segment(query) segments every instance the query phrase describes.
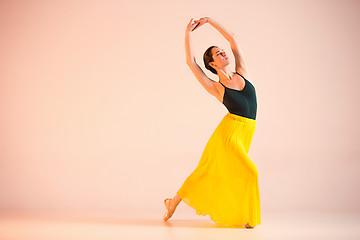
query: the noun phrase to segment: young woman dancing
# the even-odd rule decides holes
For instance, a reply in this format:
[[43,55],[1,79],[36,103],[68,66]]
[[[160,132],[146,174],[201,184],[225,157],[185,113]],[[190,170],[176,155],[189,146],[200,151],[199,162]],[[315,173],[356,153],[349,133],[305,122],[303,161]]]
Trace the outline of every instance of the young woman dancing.
[[[175,196],[164,200],[166,212],[162,220],[167,221],[173,214],[179,203],[183,200],[186,204],[195,209],[198,215],[208,215],[217,225],[236,226],[251,228],[261,223],[260,195],[258,180],[258,170],[248,155],[250,146],[255,130],[257,107],[256,92],[254,86],[248,79],[248,74],[246,65],[234,34],[227,31],[212,18],[205,17],[195,21],[191,19],[186,29],[185,36],[185,47],[187,64],[206,91],[218,99],[229,111],[223,118],[211,136],[206,145],[197,167],[187,178]],[[235,58],[235,73],[230,69],[228,56],[223,49],[217,46],[211,46],[205,51],[203,58],[206,69],[219,76],[219,81],[217,82],[209,78],[198,65],[191,48],[191,32],[206,23],[208,23],[221,33],[230,44],[232,52]]]

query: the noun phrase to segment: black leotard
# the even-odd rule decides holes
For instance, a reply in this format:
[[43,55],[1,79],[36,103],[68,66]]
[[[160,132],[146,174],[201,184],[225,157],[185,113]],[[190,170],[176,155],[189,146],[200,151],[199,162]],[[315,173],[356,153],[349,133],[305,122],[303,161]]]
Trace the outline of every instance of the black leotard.
[[235,72],[239,75],[245,80],[245,85],[243,89],[239,90],[228,88],[219,81],[225,88],[223,99],[223,103],[226,107],[230,113],[249,118],[256,120],[257,106],[256,92],[254,86],[246,79],[240,74],[237,72]]

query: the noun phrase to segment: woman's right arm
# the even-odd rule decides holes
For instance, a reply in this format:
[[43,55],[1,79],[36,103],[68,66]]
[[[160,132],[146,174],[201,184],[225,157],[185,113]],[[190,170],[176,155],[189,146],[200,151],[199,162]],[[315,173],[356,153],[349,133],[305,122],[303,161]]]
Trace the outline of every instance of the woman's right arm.
[[207,77],[207,76],[196,62],[195,56],[194,55],[191,49],[191,33],[194,28],[197,24],[195,23],[191,24],[192,20],[191,18],[190,22],[187,27],[185,34],[185,44],[186,60],[187,64],[190,68],[194,74],[197,79],[206,90],[212,95],[218,98],[219,98],[219,94],[218,90],[216,86],[217,82]]

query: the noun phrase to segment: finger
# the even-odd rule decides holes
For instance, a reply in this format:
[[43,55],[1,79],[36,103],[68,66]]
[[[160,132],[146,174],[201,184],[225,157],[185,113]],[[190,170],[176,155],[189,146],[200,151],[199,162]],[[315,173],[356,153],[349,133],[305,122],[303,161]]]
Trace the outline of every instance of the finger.
[[192,17],[189,23],[188,22],[187,28],[188,28],[192,25],[192,21],[193,19]]
[[195,24],[197,25],[192,29],[192,31],[196,30],[194,29],[198,27],[200,23]]

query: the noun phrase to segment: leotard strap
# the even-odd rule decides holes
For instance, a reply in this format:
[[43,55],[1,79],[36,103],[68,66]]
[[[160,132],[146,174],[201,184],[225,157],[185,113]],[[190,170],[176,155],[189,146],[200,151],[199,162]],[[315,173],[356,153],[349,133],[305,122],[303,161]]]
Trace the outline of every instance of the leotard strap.
[[236,71],[237,74],[241,76],[245,81],[247,79],[241,75],[241,74]]

